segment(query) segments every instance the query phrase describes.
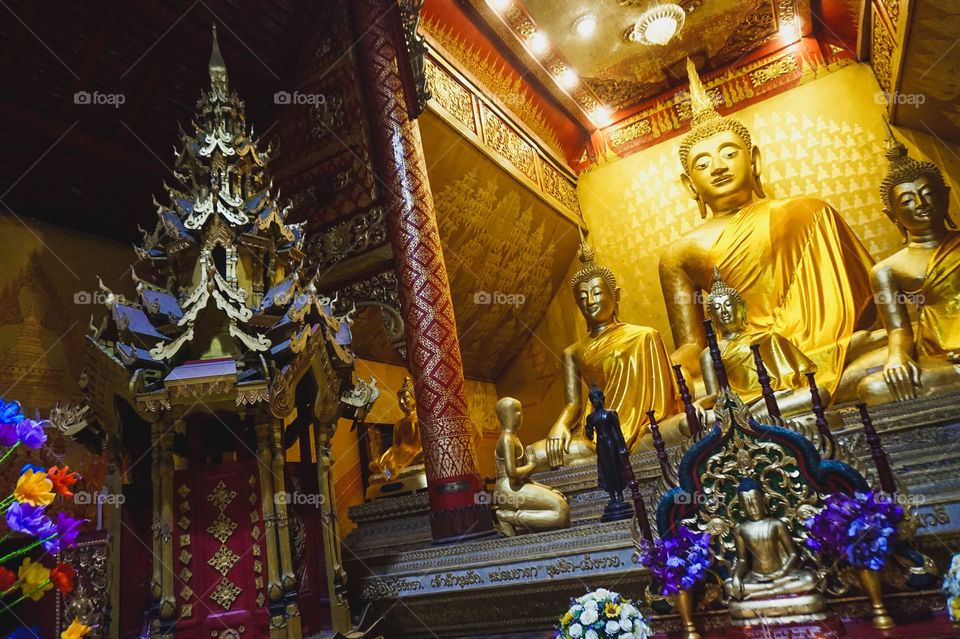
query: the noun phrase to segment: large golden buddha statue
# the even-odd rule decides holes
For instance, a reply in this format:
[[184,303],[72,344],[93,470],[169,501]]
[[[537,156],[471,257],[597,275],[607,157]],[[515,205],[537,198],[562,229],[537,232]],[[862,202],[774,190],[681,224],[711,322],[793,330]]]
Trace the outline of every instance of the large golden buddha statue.
[[[887,153],[890,164],[881,185],[881,195],[885,213],[900,230],[906,246],[873,267],[871,281],[882,319],[889,336],[888,356],[882,371],[871,374],[860,382],[858,391],[861,401],[871,404],[899,401],[933,393],[948,385],[960,383],[960,235],[948,214],[949,191],[940,170],[935,164],[910,158],[905,147],[890,134]],[[915,328],[912,324],[910,306],[914,308]]]
[[370,472],[381,474],[387,482],[397,478],[402,471],[415,463],[422,462],[423,451],[420,436],[419,424],[416,412],[416,402],[410,378],[406,377],[402,386],[397,394],[398,402],[404,416],[394,424],[392,435],[392,445],[377,459],[369,463]]
[[[584,384],[594,383],[604,392],[608,408],[617,411],[628,450],[636,450],[649,425],[647,411],[654,411],[667,444],[678,443],[681,438],[679,427],[684,420],[682,405],[675,391],[670,363],[660,334],[653,328],[620,322],[617,315],[621,292],[612,271],[594,262],[594,251],[583,243],[578,256],[583,265],[572,278],[571,285],[576,302],[587,324],[588,336],[563,350],[562,357],[565,405],[546,439],[531,445],[538,470],[561,465],[595,461],[595,445],[584,437],[584,418],[591,410],[584,397]],[[652,438],[646,443],[652,449]]]
[[692,129],[681,142],[682,184],[697,203],[703,218],[711,208],[713,216],[666,249],[660,256],[660,279],[675,343],[674,360],[696,376],[700,353],[706,345],[700,291],[709,289],[714,266],[725,282],[740,292],[746,304],[749,324],[755,329],[777,334],[790,341],[817,366],[819,384],[833,393],[838,386],[855,330],[871,324],[869,271],[874,262],[842,217],[827,202],[814,198],[768,199],[760,182],[761,156],[744,124],[716,113],[692,63],[688,61],[693,113]]
[[801,567],[801,556],[786,523],[768,513],[764,494],[759,482],[750,478],[742,478],[738,490],[738,498],[746,519],[733,529],[736,554],[729,579],[724,582],[724,591],[730,599],[729,609],[731,621],[735,624],[764,617],[779,618],[780,624],[792,617],[802,617],[807,620],[824,618],[825,602],[819,591],[819,581],[816,575]]
[[[706,301],[707,312],[718,334],[718,342],[731,390],[750,406],[754,418],[766,424],[769,417],[761,400],[762,393],[758,378],[757,368],[751,346],[758,346],[782,415],[787,417],[811,410],[812,406],[807,373],[816,372],[816,366],[796,346],[775,332],[758,330],[748,324],[746,303],[739,291],[726,284],[715,266],[713,284]],[[719,388],[709,348],[704,348],[700,358],[700,366],[709,400],[715,396]],[[825,403],[830,401],[828,390],[820,388],[818,392]],[[713,406],[711,400],[707,407]]]

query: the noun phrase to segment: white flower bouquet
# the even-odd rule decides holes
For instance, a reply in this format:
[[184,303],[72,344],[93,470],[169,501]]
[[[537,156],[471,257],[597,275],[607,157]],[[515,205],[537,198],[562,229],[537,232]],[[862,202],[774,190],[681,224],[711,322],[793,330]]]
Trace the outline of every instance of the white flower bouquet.
[[600,588],[593,592],[588,593],[572,601],[570,608],[561,619],[554,638],[559,639],[648,639],[653,633],[646,620],[640,612],[631,602],[615,592]]
[[952,622],[960,622],[960,553],[953,556],[949,570],[944,576],[942,590],[947,596],[947,606]]

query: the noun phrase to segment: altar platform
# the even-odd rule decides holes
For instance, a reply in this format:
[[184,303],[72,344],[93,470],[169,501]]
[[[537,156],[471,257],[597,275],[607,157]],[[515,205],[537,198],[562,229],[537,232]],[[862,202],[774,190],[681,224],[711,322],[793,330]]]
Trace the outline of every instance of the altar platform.
[[[646,569],[634,562],[628,521],[598,522],[607,495],[596,487],[596,466],[586,464],[539,474],[536,479],[565,493],[570,505],[572,525],[569,529],[509,538],[492,537],[454,545],[432,545],[427,495],[411,495],[352,507],[348,515],[359,525],[343,541],[345,567],[349,576],[349,595],[355,610],[368,601],[386,618],[385,637],[547,637],[572,598],[602,586],[639,601],[651,578]],[[897,478],[907,487],[916,534],[913,545],[936,561],[939,572],[945,571],[950,555],[960,550],[960,399],[952,393],[874,408],[870,412]],[[871,628],[867,599],[854,590],[851,597],[830,601],[851,637],[937,637],[960,636],[946,620],[944,597],[938,592],[887,594],[888,610],[904,624],[883,634]],[[836,440],[851,448],[872,485],[875,471],[855,407],[831,408]],[[640,453],[631,458],[650,513],[660,495],[656,482],[661,475],[654,453]],[[705,637],[726,637],[726,612],[698,612],[697,623]],[[653,617],[653,627],[662,637],[673,636],[679,627],[676,615]]]

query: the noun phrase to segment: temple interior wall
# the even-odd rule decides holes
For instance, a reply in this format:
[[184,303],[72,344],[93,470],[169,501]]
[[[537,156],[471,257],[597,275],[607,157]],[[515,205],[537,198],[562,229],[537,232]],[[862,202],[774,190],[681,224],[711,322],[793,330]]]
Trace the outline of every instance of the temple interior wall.
[[[874,258],[882,259],[901,247],[900,235],[881,209],[879,185],[888,162],[883,155],[885,134],[881,90],[868,64],[851,65],[734,113],[750,130],[762,153],[764,189],[769,197],[820,196],[840,211]],[[658,252],[700,223],[696,203],[681,189],[678,150],[682,137],[675,137],[626,157],[603,163],[578,178],[578,198],[599,262],[615,271],[621,289],[620,320],[658,328],[669,350],[674,346],[658,277]],[[560,352],[586,331],[568,286],[564,285],[552,299],[547,312],[522,352],[511,363],[496,385],[501,394],[515,396],[523,402],[526,426],[521,438],[527,443],[544,437],[563,405]],[[955,220],[960,218],[960,147],[923,133],[894,128],[909,149],[912,157],[929,159],[943,169],[952,188],[950,209]],[[574,257],[571,275],[578,263]]]

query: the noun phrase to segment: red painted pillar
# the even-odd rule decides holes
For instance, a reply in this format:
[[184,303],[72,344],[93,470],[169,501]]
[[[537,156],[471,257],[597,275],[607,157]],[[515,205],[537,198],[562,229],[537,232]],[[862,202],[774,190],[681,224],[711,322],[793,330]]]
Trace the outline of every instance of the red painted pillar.
[[477,503],[476,493],[483,488],[477,468],[472,424],[467,409],[461,356],[452,303],[418,125],[409,116],[398,64],[398,54],[406,56],[397,0],[352,0],[354,29],[359,38],[357,55],[368,108],[375,169],[388,215],[389,232],[395,256],[410,368],[413,379],[430,497],[432,534],[435,540],[450,540],[489,533],[493,527],[488,505]]

